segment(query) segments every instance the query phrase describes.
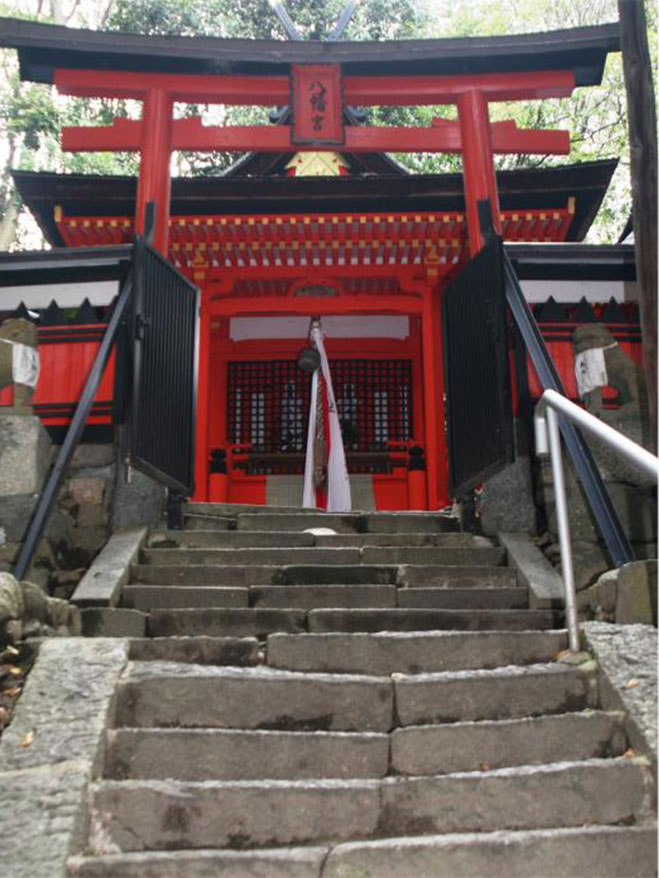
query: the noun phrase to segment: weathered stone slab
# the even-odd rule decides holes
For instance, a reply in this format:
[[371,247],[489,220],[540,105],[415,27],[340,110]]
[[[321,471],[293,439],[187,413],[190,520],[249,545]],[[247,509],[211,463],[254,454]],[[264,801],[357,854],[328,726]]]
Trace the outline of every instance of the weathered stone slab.
[[432,547],[455,548],[477,548],[490,547],[494,544],[488,538],[467,533],[442,533],[424,532],[420,533],[374,532],[367,533],[322,535],[317,535],[314,542],[318,546],[331,547],[372,546],[395,547]]
[[516,586],[512,588],[497,587],[456,589],[431,587],[427,588],[400,588],[397,598],[397,605],[401,608],[464,609],[528,609],[528,589]]
[[165,779],[173,777],[184,781],[331,778],[378,778],[388,773],[389,741],[387,734],[312,731],[308,732],[207,729],[119,729],[110,733],[105,776],[114,778]]
[[199,565],[212,565],[217,566],[251,564],[266,566],[271,565],[313,564],[326,565],[341,564],[345,565],[360,563],[360,551],[356,548],[318,548],[314,547],[290,548],[286,547],[264,548],[259,547],[241,548],[187,548],[150,548],[144,550],[143,555],[146,563],[165,566],[188,565],[195,567]]
[[361,550],[362,559],[365,564],[417,564],[442,565],[499,566],[505,563],[506,555],[503,549],[492,547],[445,547],[441,546],[427,547],[395,547],[367,546]]
[[[551,875],[555,878],[650,878],[656,874],[656,829],[651,826],[622,827],[614,826],[586,827],[538,830],[481,832],[395,838],[370,842],[356,842],[338,845],[332,849],[323,869],[322,878],[400,878],[407,875],[416,878],[482,878],[487,875],[511,878],[526,878]],[[98,878],[94,872],[84,878]]]
[[0,822],[0,861],[3,878],[66,878],[66,863],[70,854],[83,846],[85,825],[85,793],[91,777],[91,764],[87,759],[18,770],[0,772],[0,808],[3,816]]
[[313,547],[316,543],[316,539],[312,533],[280,532],[254,532],[231,530],[190,530],[174,531],[170,530],[152,533],[147,543],[152,548],[169,548],[182,547],[205,548],[224,548]]
[[320,878],[321,868],[329,849],[316,847],[290,848],[283,849],[246,851],[230,850],[211,850],[151,852],[143,852],[85,858],[77,857],[69,860],[69,878],[162,878],[208,878],[215,875],[225,875],[229,878]]
[[399,584],[404,587],[473,588],[500,587],[514,587],[518,584],[516,570],[506,567],[464,565],[457,566],[408,564],[400,567]]
[[98,785],[93,794],[91,839],[93,848],[98,837],[102,846],[115,844],[125,851],[184,847],[259,846],[295,845],[372,834],[377,824],[379,809],[379,781],[306,780],[302,781],[263,781],[179,783],[170,781],[106,782]]
[[260,512],[239,514],[237,520],[238,530],[255,531],[294,531],[301,532],[310,528],[319,527],[331,528],[338,533],[349,533],[365,529],[359,525],[363,518],[355,513],[346,515],[297,511],[285,513],[272,513],[268,507]]
[[188,662],[198,664],[243,666],[242,665],[257,665],[260,660],[258,639],[249,637],[161,637],[130,639],[129,656],[132,661],[155,661]]
[[488,720],[477,722],[460,722],[437,725],[414,726],[393,730],[391,738],[392,768],[396,773],[412,775],[430,775],[450,772],[488,770],[517,765],[525,765],[621,755],[627,747],[622,712],[583,711],[583,712],[504,720]]
[[334,565],[297,565],[282,567],[272,580],[272,584],[298,584],[302,585],[323,584],[397,584],[398,568],[394,565],[376,565],[356,564],[352,566]]
[[627,712],[626,727],[631,746],[637,751],[646,753],[656,760],[657,742],[657,628],[647,625],[615,625],[598,622],[585,622],[581,628],[588,648],[598,663],[601,704],[606,709],[623,709]]
[[247,607],[249,592],[247,588],[238,588],[211,586],[202,586],[195,588],[189,588],[173,586],[141,585],[126,585],[123,590],[123,606],[147,612],[152,609],[157,608],[163,609],[178,608],[211,607]]
[[533,542],[527,533],[500,533],[498,537],[508,554],[509,564],[516,570],[519,583],[528,587],[529,591],[529,604],[531,608],[543,609],[563,606],[565,591],[561,576]]
[[132,528],[147,525],[155,526],[159,523],[165,503],[166,491],[165,487],[137,469],[132,470],[130,482],[125,477],[125,464],[120,458],[117,462],[117,475],[113,500],[112,515],[112,524],[114,529],[123,528]]
[[304,674],[263,668],[225,668],[154,662],[132,664],[130,674],[120,686],[116,724],[138,727],[208,727],[277,730],[387,731],[392,727],[393,693],[390,679],[343,675]]
[[328,632],[333,631],[354,632],[401,631],[414,631],[448,629],[477,630],[514,630],[543,629],[555,627],[560,618],[551,611],[545,610],[462,610],[408,609],[321,609],[309,611],[308,624],[310,632]]
[[618,573],[615,619],[617,624],[639,623],[657,626],[657,560],[653,561],[639,561],[626,564],[621,567]]
[[0,496],[37,494],[41,491],[51,463],[51,441],[39,418],[35,416],[26,416],[7,414],[0,414]]
[[223,637],[227,636],[264,638],[271,633],[278,631],[293,633],[306,631],[306,614],[305,610],[268,608],[212,608],[202,609],[152,610],[149,616],[148,629],[150,636],[206,636]]
[[398,632],[361,633],[275,634],[269,636],[267,642],[267,660],[269,665],[290,670],[383,675],[399,672],[413,674],[423,672],[483,668],[548,661],[551,656],[567,647],[566,631],[482,632],[435,631],[414,633]]
[[[4,732],[0,746],[0,771],[31,768],[71,760],[87,759],[93,765],[97,764],[101,742],[118,680],[128,661],[128,644],[119,640],[71,638],[56,638],[42,643],[35,663],[29,675],[11,724]],[[32,737],[32,741],[27,747],[24,742]]]
[[459,520],[455,518],[428,513],[410,513],[381,512],[365,515],[359,529],[369,532],[390,533],[429,533],[454,532],[459,530]]
[[96,558],[76,589],[71,601],[81,607],[115,606],[119,602],[122,586],[128,582],[131,566],[137,559],[140,549],[146,538],[147,529],[143,527],[115,532]]
[[82,632],[85,637],[116,637],[120,638],[133,637],[142,637],[146,634],[147,615],[139,610],[115,607],[87,607],[80,610],[82,626]]
[[250,589],[251,604],[256,607],[292,607],[306,609],[339,607],[352,608],[383,607],[395,608],[397,602],[396,587],[392,585],[373,585],[358,584],[354,585],[316,585],[306,586],[302,585],[254,587]]
[[400,724],[404,726],[430,723],[499,718],[510,718],[580,710],[595,705],[596,694],[592,663],[577,668],[554,664],[416,675],[412,676],[394,675],[395,699]]
[[382,781],[382,814],[379,830],[384,834],[481,831],[500,829],[535,829],[556,826],[634,822],[646,813],[645,786],[646,765],[633,759],[619,758],[534,766],[522,766],[487,772],[472,772],[425,778],[387,778]]

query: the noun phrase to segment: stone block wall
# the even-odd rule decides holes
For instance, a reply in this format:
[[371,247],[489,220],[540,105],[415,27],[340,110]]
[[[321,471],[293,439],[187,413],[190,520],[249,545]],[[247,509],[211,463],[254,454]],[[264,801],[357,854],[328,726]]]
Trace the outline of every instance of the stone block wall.
[[[81,444],[76,449],[65,475],[57,503],[26,578],[52,597],[68,599],[91,562],[105,544],[111,532],[118,528],[139,524],[151,525],[159,522],[165,503],[165,489],[141,473],[133,473],[130,481],[126,482],[124,465],[118,458],[117,446],[112,444]],[[54,446],[37,417],[0,414],[0,573],[12,570],[51,465],[60,449]]]

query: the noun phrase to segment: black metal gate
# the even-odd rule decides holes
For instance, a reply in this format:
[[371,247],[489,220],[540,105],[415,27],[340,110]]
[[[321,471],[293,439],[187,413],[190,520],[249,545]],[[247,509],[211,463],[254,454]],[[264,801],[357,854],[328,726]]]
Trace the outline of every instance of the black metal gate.
[[503,276],[503,254],[500,239],[492,238],[446,290],[443,316],[447,409],[450,489],[452,496],[460,496],[492,475],[514,458],[514,445],[509,366],[506,338],[506,309]]
[[142,240],[137,239],[135,255],[135,284],[133,302],[133,385],[128,426],[128,444],[131,464],[168,486],[187,495],[194,490],[194,458],[198,349],[198,322],[199,308],[197,288],[174,268],[156,251]]

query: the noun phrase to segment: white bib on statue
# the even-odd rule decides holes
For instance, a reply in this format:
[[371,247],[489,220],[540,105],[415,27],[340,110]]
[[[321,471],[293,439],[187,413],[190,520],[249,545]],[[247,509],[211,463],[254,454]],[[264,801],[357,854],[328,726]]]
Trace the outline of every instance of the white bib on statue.
[[2,341],[12,345],[12,379],[14,383],[24,385],[33,389],[37,386],[40,368],[40,358],[37,349],[27,345],[6,339],[0,339]]
[[575,356],[575,374],[579,397],[582,398],[587,394],[598,388],[608,385],[608,376],[604,353],[610,346],[603,348],[595,348],[584,351]]

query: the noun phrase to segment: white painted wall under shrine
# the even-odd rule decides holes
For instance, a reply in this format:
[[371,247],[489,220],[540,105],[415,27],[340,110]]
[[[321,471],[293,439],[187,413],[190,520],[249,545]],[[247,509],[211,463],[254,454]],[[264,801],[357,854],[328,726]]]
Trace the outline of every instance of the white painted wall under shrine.
[[[370,315],[356,315],[354,316],[333,316],[321,317],[322,328],[328,338],[383,338],[406,339],[409,334],[409,318],[404,316]],[[309,334],[310,319],[306,317],[237,317],[230,320],[230,338],[234,341],[265,339],[287,339],[294,338],[305,339]]]

